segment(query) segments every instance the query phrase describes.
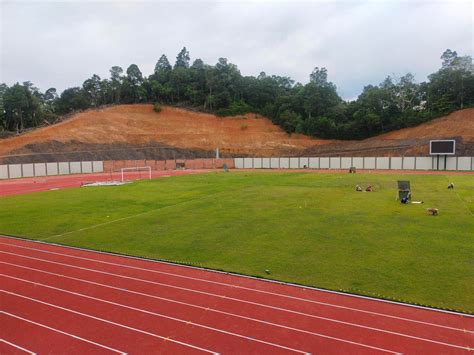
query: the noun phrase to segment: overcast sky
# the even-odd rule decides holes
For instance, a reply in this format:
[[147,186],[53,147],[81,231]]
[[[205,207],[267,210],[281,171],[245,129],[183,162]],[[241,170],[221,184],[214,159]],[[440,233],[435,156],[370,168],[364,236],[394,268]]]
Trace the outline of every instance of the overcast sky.
[[366,84],[379,84],[388,74],[397,77],[409,72],[413,73],[417,81],[425,81],[427,75],[437,70],[441,63],[439,57],[446,48],[454,49],[461,55],[473,55],[473,1],[460,0],[442,1],[413,0],[409,1],[220,1],[213,2],[189,1],[15,1],[0,0],[1,18],[1,44],[0,81],[9,84],[29,80],[42,90],[54,87],[61,91],[68,87],[79,86],[94,73],[108,78],[110,66],[119,65],[125,69],[134,62],[146,76],[152,73],[156,61],[164,52],[173,65],[177,54],[184,45],[190,51],[191,59],[202,58],[207,64],[215,64],[220,56],[239,66],[242,75],[258,75],[261,71],[289,77],[305,84],[313,67],[327,67],[330,81],[335,83],[341,96],[346,99],[356,98]]

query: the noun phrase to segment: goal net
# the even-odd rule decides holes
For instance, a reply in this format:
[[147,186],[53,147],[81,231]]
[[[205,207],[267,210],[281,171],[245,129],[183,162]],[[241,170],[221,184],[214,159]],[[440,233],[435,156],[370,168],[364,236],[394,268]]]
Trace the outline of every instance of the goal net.
[[121,182],[133,180],[143,179],[147,178],[150,179],[152,178],[151,167],[149,166],[146,166],[142,167],[137,167],[121,168]]

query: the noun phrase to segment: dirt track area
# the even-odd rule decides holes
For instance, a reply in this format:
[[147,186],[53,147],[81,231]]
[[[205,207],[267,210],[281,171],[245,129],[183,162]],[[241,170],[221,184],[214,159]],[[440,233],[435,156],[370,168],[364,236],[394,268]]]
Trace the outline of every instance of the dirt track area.
[[0,140],[0,163],[42,162],[47,161],[70,160],[160,159],[171,159],[187,157],[195,157],[204,158],[213,156],[217,147],[225,157],[240,156],[364,156],[427,155],[429,139],[456,138],[458,155],[474,155],[474,109],[466,109],[415,127],[392,132],[360,141],[345,141],[321,140],[298,134],[289,135],[265,117],[253,114],[235,117],[223,117],[165,106],[160,113],[156,113],[148,103],[138,105],[123,105],[85,111],[77,114],[58,124],[34,130],[23,135]]

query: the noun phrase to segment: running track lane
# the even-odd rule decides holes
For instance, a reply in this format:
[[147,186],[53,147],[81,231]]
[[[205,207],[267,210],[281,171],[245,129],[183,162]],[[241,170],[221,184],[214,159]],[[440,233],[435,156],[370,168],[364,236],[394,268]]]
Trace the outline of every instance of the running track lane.
[[[265,353],[418,353],[472,354],[474,346],[474,317],[301,287],[175,265],[4,237],[0,237],[0,298],[2,307],[0,316],[2,325],[0,349],[2,353],[20,353],[23,348],[32,353],[50,351],[58,353],[95,353]],[[55,340],[45,342],[45,338]]]

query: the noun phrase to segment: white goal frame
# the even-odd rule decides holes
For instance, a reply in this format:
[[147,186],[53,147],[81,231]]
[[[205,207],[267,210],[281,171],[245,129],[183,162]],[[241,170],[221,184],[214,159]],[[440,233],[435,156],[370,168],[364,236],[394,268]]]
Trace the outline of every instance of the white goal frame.
[[135,167],[121,168],[121,182],[124,182],[124,172],[127,171],[134,171],[147,170],[148,172],[148,177],[151,181],[152,177],[151,168],[150,166],[144,166],[142,167]]

